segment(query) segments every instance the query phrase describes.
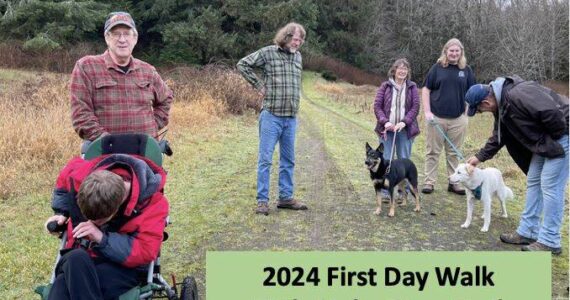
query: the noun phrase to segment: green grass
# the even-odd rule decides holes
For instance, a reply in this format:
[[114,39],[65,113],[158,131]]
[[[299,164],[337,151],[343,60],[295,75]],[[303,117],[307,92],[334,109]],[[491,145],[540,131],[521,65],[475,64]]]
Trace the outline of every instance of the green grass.
[[246,115],[238,118],[230,118],[205,132],[186,136],[175,142],[175,156],[167,161],[165,168],[169,171],[167,196],[171,204],[171,218],[173,223],[168,229],[172,238],[164,244],[163,260],[167,269],[175,274],[204,273],[205,252],[208,248],[208,240],[217,233],[224,230],[228,225],[239,221],[245,212],[250,212],[252,199],[255,199],[255,175],[256,147],[251,144],[256,135],[254,126],[255,116]]
[[[251,114],[238,117],[228,118],[214,126],[195,132],[182,133],[176,141],[172,141],[175,153],[172,158],[167,158],[164,166],[168,173],[168,182],[166,188],[166,195],[170,202],[172,223],[167,229],[171,237],[163,246],[163,264],[168,276],[172,273],[177,275],[181,282],[183,275],[199,273],[203,275],[205,266],[205,251],[209,240],[215,234],[223,230],[230,223],[237,223],[246,211],[251,212],[251,200],[255,198],[255,173],[256,147],[250,143],[256,138],[255,117]],[[7,221],[2,222],[0,236],[5,242],[0,244],[0,263],[5,271],[0,273],[0,294],[2,299],[34,299],[32,289],[37,285],[47,283],[58,248],[58,240],[43,232],[43,225],[46,218],[51,215],[50,202],[51,189],[38,195],[32,195],[10,199],[0,203],[0,218]]]
[[[306,105],[301,109],[308,110],[312,117],[317,116],[313,123],[321,126],[327,147],[341,167],[348,175],[357,192],[362,188],[366,187],[370,190],[368,180],[363,172],[358,173],[358,168],[362,168],[362,155],[364,147],[364,141],[368,141],[374,147],[378,144],[377,137],[373,132],[375,121],[373,114],[363,114],[358,105],[331,100],[315,89],[315,83],[324,83],[323,79],[316,73],[306,72],[303,77],[304,83],[304,94],[317,105],[313,107]],[[509,230],[515,230],[525,202],[526,176],[521,172],[504,148],[493,159],[484,163],[480,167],[495,167],[502,171],[507,185],[512,188],[516,198],[507,204],[509,215],[508,224],[511,224]],[[475,154],[486,142],[492,131],[493,119],[490,114],[479,114],[469,119],[468,130],[463,147],[463,155],[467,158]],[[562,237],[563,255],[552,258],[553,289],[553,295],[567,295],[568,269],[568,214],[566,214],[562,228]],[[425,134],[420,134],[414,141],[412,157],[422,178],[425,147]],[[446,188],[447,176],[445,169],[444,154],[439,160],[438,189],[428,200],[445,198],[447,193],[440,190]],[[457,225],[462,224],[465,214],[464,209],[459,210],[455,207],[433,207],[429,209],[437,210],[438,215],[445,214],[450,218],[457,219]],[[328,121],[331,114],[338,115],[348,120],[353,126]],[[318,108],[323,108],[331,112],[320,117],[312,112]],[[425,129],[422,109],[418,119],[421,131]],[[445,236],[448,229],[442,227],[441,232],[432,232],[429,234]],[[476,247],[465,245],[466,250],[478,250]],[[480,242],[488,243],[483,235]],[[427,236],[418,236],[418,238],[428,240]],[[476,213],[482,208],[476,204]],[[370,99],[374,99],[375,94],[369,94]],[[497,203],[493,203],[493,208],[498,208]],[[568,192],[565,199],[568,206]],[[451,205],[457,205],[457,201],[453,201]],[[492,221],[497,223],[497,217]],[[368,198],[374,197],[369,193]],[[353,149],[356,140],[356,149]],[[471,226],[480,226],[475,223]],[[363,130],[354,129],[358,127]]]
[[13,81],[17,80],[19,81],[28,79],[33,78],[32,72],[31,71],[27,71],[11,69],[3,69],[0,73],[0,81]]
[[33,72],[29,71],[18,70],[12,69],[3,69],[1,70],[0,71],[0,90],[7,88],[9,88],[10,84],[10,82],[19,81],[27,81],[31,80],[35,78]]
[[[171,238],[163,244],[162,259],[165,278],[175,273],[180,281],[187,274],[197,275],[202,295],[204,294],[205,254],[208,250],[232,249],[277,251],[299,246],[304,250],[326,249],[349,250],[479,250],[491,250],[495,247],[500,220],[494,217],[491,227],[495,231],[486,235],[479,233],[477,221],[468,231],[457,229],[465,217],[463,197],[449,195],[440,190],[428,198],[422,213],[418,216],[406,209],[397,210],[397,222],[385,222],[387,218],[377,218],[372,215],[374,196],[363,162],[365,141],[377,146],[377,137],[373,131],[375,119],[373,115],[360,112],[357,106],[330,100],[313,86],[319,79],[317,73],[304,73],[304,95],[299,116],[301,123],[297,140],[304,142],[315,138],[322,139],[326,156],[334,165],[336,173],[327,175],[322,181],[343,184],[342,189],[350,199],[357,199],[344,211],[332,206],[322,217],[317,211],[294,219],[289,213],[275,213],[266,218],[252,214],[256,194],[257,134],[257,116],[252,114],[226,117],[214,124],[190,131],[171,132],[170,137],[175,153],[173,157],[166,159],[164,167],[168,172],[166,195],[170,202],[172,223],[167,229]],[[0,202],[0,237],[4,242],[0,244],[0,262],[4,272],[0,272],[0,294],[2,299],[34,299],[32,288],[48,281],[59,242],[44,232],[43,223],[51,213],[49,206],[51,189]],[[498,167],[506,173],[506,181],[518,197],[508,204],[510,218],[504,221],[504,226],[516,226],[524,201],[525,180],[507,154],[502,152],[499,157],[484,165]],[[319,182],[304,172],[304,163],[314,159],[312,152],[302,152],[303,145],[298,144],[297,190],[296,195],[304,199],[319,192]],[[492,125],[488,116],[478,116],[471,119],[464,155],[471,155],[486,141]],[[564,256],[553,258],[553,280],[556,295],[564,295],[568,277],[568,219],[566,216],[563,234]],[[414,142],[413,159],[422,173],[425,143],[423,133]],[[446,182],[442,159],[440,159],[439,183]],[[322,191],[332,198],[331,202],[349,200],[333,198],[344,196],[331,194],[334,189]],[[382,231],[362,232],[363,223],[365,228],[382,225]],[[268,236],[283,243],[263,244],[264,239]],[[276,171],[274,167],[271,198],[274,199]],[[322,225],[321,236],[311,231]],[[434,231],[428,231],[421,222],[426,222]],[[429,217],[429,211],[437,211],[437,217]],[[398,233],[405,229],[408,236],[402,237]],[[290,236],[291,229],[300,234]],[[392,231],[390,225],[399,230]],[[8,78],[14,75],[0,75]]]

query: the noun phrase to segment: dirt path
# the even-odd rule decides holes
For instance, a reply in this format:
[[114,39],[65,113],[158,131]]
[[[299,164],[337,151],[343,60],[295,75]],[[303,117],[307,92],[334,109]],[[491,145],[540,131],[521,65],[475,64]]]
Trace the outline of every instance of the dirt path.
[[[513,227],[512,222],[504,222],[495,214],[490,234],[479,234],[477,227],[482,223],[475,219],[472,229],[464,230],[459,225],[464,221],[463,201],[463,197],[436,193],[429,196],[422,196],[423,211],[417,213],[413,212],[413,204],[396,209],[396,218],[388,218],[384,213],[379,218],[371,213],[374,207],[374,194],[371,186],[354,187],[347,176],[330,156],[319,126],[313,123],[314,116],[302,112],[299,119],[299,128],[296,151],[297,155],[296,178],[296,187],[301,190],[303,200],[309,205],[310,210],[298,212],[285,210],[277,210],[272,203],[270,216],[244,215],[245,222],[232,226],[226,231],[218,233],[213,237],[210,246],[218,250],[255,250],[276,249],[299,250],[477,250],[511,250],[503,246],[496,238],[497,234]],[[324,108],[306,102],[316,113],[327,114],[328,119],[348,131],[348,136],[358,136],[362,128],[336,114],[332,114]],[[363,151],[354,151],[358,161],[363,160]],[[272,173],[272,190],[276,188],[276,173]],[[363,149],[364,141],[356,141],[355,146]],[[360,171],[367,177],[363,164]]]
[[[229,231],[217,234],[213,239],[216,250],[252,250],[275,249],[302,250],[324,250],[347,249],[345,240],[354,229],[351,222],[364,222],[366,215],[351,209],[344,209],[351,203],[358,202],[359,195],[355,193],[347,178],[328,155],[318,128],[314,126],[306,115],[301,115],[299,122],[299,130],[296,151],[297,160],[296,171],[296,186],[303,189],[303,200],[308,204],[310,209],[306,211],[277,210],[271,201],[271,212],[269,217],[252,214],[244,217],[252,220],[233,228]],[[276,188],[276,175],[273,171],[272,178],[272,191]],[[359,240],[366,241],[368,236],[364,236]]]
[[[328,251],[341,250],[410,251],[436,250],[461,251],[518,251],[519,248],[503,244],[498,239],[499,234],[516,228],[518,220],[517,213],[506,219],[501,218],[497,203],[493,205],[492,222],[489,233],[481,233],[482,220],[477,215],[483,208],[476,206],[476,215],[471,227],[467,229],[459,228],[465,219],[464,197],[451,194],[440,189],[430,195],[422,195],[422,212],[413,212],[413,204],[409,200],[407,206],[397,208],[395,218],[388,218],[386,204],[381,216],[372,215],[375,203],[373,188],[367,180],[368,174],[363,165],[365,143],[371,134],[360,125],[306,98],[299,118],[296,152],[297,162],[295,175],[297,193],[310,206],[308,211],[276,210],[274,201],[270,202],[271,211],[269,216],[254,215],[252,210],[247,211],[240,222],[229,225],[225,231],[214,234],[207,244],[210,250],[324,250]],[[564,295],[568,272],[553,276],[553,295]],[[349,145],[342,158],[337,157],[342,151],[332,149],[337,144]],[[272,196],[277,186],[275,169],[272,171]],[[342,165],[347,156],[353,162],[351,171]],[[333,131],[336,136],[333,146],[329,137]],[[446,182],[444,177],[440,169],[440,182]],[[421,174],[422,164],[417,164]]]

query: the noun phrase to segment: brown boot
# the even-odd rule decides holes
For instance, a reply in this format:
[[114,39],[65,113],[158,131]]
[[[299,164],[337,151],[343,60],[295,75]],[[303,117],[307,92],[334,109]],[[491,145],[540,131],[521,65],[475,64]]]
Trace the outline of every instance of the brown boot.
[[269,207],[267,202],[258,202],[257,206],[255,210],[255,213],[258,214],[268,215],[269,213]]
[[523,251],[549,251],[554,255],[559,255],[562,253],[562,249],[558,248],[550,247],[539,242],[535,242],[531,244],[530,245],[524,246],[520,249]]
[[302,210],[307,210],[308,208],[304,203],[300,202],[295,199],[288,199],[286,200],[278,200],[277,204],[277,208],[283,209]]
[[500,240],[505,243],[519,245],[528,245],[532,243],[536,242],[536,240],[519,235],[516,231],[512,233],[505,233],[500,235]]

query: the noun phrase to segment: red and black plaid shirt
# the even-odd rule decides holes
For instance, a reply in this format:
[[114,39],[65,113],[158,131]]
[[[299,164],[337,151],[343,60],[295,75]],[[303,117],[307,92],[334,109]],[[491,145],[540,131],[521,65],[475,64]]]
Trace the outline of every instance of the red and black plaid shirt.
[[123,72],[112,60],[108,51],[100,55],[83,57],[76,64],[73,71],[70,85],[72,118],[72,125],[82,139],[93,140],[105,133],[145,133],[156,138],[157,132],[168,124],[169,111],[173,98],[173,93],[164,82],[154,67],[138,59],[132,58],[127,71]]

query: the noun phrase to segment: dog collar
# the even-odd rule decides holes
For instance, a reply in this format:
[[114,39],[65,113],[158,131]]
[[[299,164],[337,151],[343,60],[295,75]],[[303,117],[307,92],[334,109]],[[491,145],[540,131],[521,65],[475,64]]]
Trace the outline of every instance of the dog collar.
[[476,199],[481,200],[481,194],[482,184],[475,188],[476,189],[471,190],[472,193]]

